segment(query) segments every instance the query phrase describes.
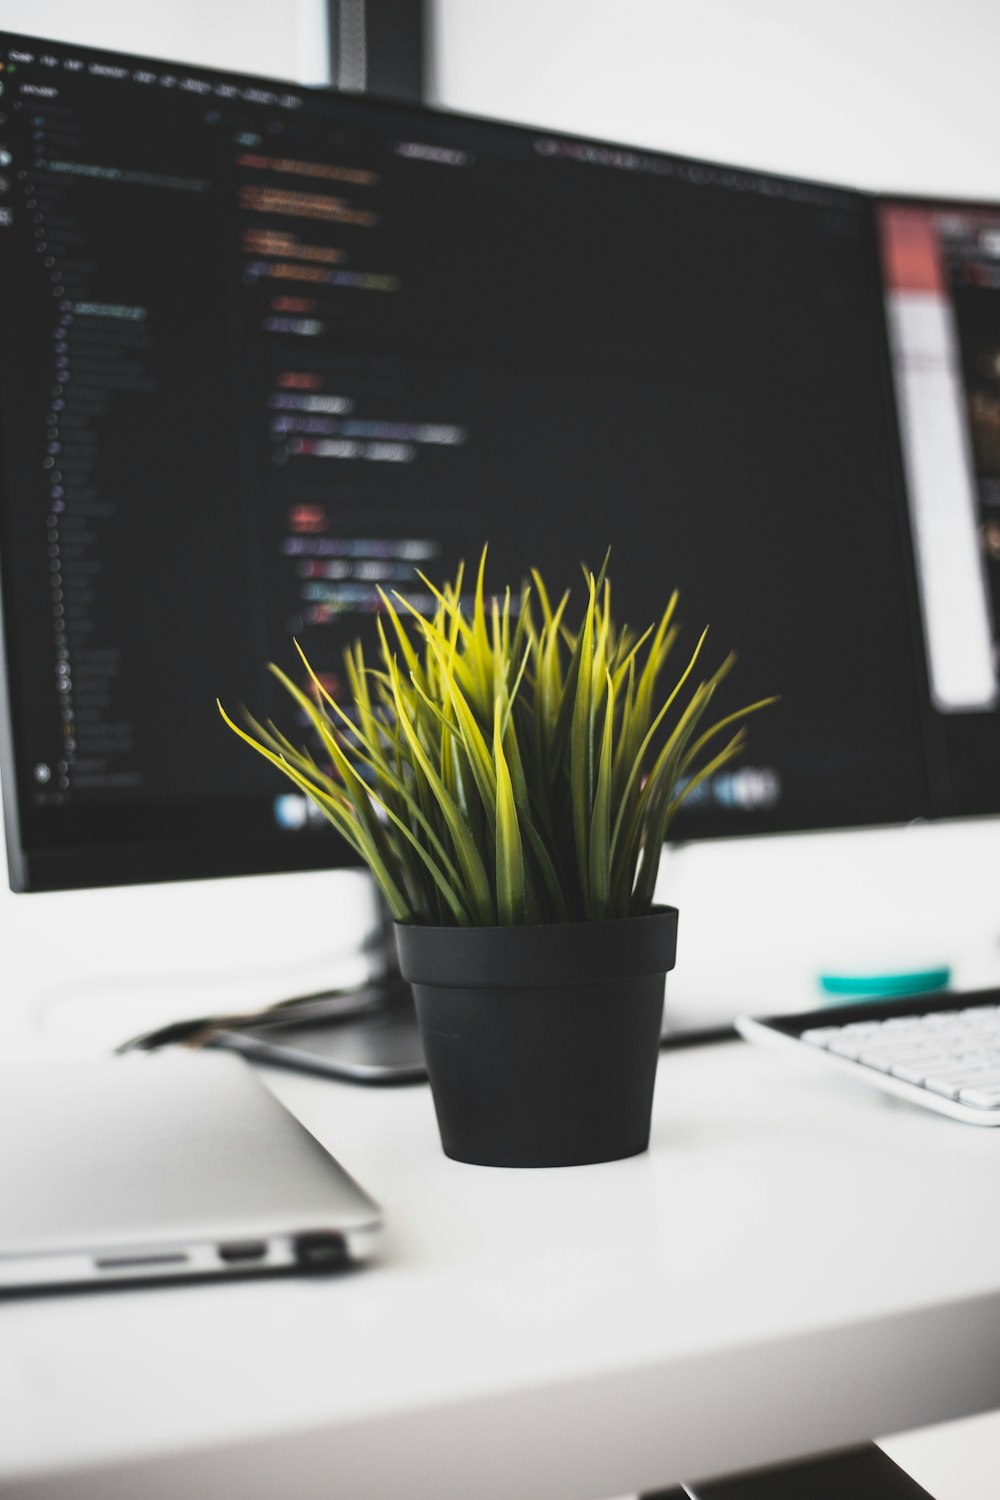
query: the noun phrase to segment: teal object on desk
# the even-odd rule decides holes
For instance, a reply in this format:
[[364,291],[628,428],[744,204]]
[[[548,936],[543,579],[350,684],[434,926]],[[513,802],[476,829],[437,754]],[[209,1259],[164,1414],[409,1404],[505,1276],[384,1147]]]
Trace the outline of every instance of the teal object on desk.
[[951,966],[943,965],[938,967],[908,972],[890,972],[866,975],[824,974],[819,975],[820,987],[825,993],[842,999],[887,998],[932,992],[947,987],[951,978]]

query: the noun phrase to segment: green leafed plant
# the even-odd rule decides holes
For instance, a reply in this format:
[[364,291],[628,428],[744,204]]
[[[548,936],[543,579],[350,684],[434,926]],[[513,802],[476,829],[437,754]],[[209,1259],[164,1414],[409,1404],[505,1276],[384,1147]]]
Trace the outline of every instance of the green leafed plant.
[[762,700],[706,725],[706,714],[734,659],[731,654],[708,677],[697,674],[705,633],[680,671],[664,682],[665,667],[677,637],[675,592],[658,624],[639,636],[612,621],[610,582],[586,572],[587,606],[577,629],[567,623],[568,593],[554,606],[537,571],[513,608],[509,589],[501,602],[485,595],[483,553],[470,609],[462,606],[463,572],[439,590],[424,579],[437,605],[427,618],[400,597],[383,597],[378,665],[369,666],[358,643],[345,656],[354,712],[333,701],[299,648],[309,683],[306,692],[274,664],[270,668],[313,725],[320,755],[296,746],[270,721],[264,726],[247,713],[245,730],[219,708],[230,727],[307,794],[368,864],[397,922],[441,925],[512,925],[636,916],[650,910],[664,837],[682,800],[738,753],[745,739],[744,719],[772,699]]

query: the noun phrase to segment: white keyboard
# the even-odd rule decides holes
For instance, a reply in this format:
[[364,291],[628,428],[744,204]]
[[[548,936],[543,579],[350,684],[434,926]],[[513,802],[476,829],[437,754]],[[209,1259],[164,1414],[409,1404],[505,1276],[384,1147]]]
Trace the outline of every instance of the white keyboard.
[[1000,1125],[1000,991],[992,991],[960,996],[913,997],[907,1001],[877,1002],[827,1008],[804,1015],[738,1019],[736,1028],[748,1041],[807,1049],[879,1088],[965,1122],[983,1125]]

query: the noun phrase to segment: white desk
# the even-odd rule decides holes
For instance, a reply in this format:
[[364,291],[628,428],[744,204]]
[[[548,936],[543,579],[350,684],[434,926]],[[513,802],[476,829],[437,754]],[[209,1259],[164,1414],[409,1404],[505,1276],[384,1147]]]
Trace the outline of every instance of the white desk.
[[651,1154],[624,1163],[559,1171],[513,1172],[455,1165],[441,1156],[427,1090],[368,1091],[272,1072],[268,1083],[386,1206],[390,1230],[381,1265],[350,1276],[65,1296],[0,1305],[0,1493],[24,1500],[176,1500],[177,1496],[301,1500],[591,1500],[687,1477],[742,1469],[1000,1405],[1000,1199],[995,1192],[1000,1132],[977,1131],[898,1104],[812,1065],[734,1045],[665,1055],[661,1064]]

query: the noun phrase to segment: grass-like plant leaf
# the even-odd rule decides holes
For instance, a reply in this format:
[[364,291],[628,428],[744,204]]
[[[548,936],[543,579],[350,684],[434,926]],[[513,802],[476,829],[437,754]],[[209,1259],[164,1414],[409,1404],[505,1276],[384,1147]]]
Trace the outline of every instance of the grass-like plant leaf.
[[585,572],[587,603],[578,628],[568,625],[569,594],[554,603],[537,571],[518,594],[487,595],[483,549],[469,610],[463,604],[463,571],[441,587],[423,580],[433,599],[433,612],[423,616],[403,597],[381,595],[377,664],[370,666],[359,643],[344,658],[352,710],[332,697],[302,652],[304,687],[274,665],[271,670],[315,732],[316,749],[299,748],[277,727],[246,715],[243,729],[219,706],[226,723],[312,800],[371,868],[396,921],[445,925],[508,925],[627,917],[650,909],[664,838],[681,803],[743,749],[746,717],[775,700],[765,699],[705,723],[717,690],[734,663],[731,655],[701,681],[695,675],[705,642],[704,632],[673,681],[664,682],[665,667],[678,634],[675,592],[658,622],[639,633],[615,626],[606,559],[598,576]]

